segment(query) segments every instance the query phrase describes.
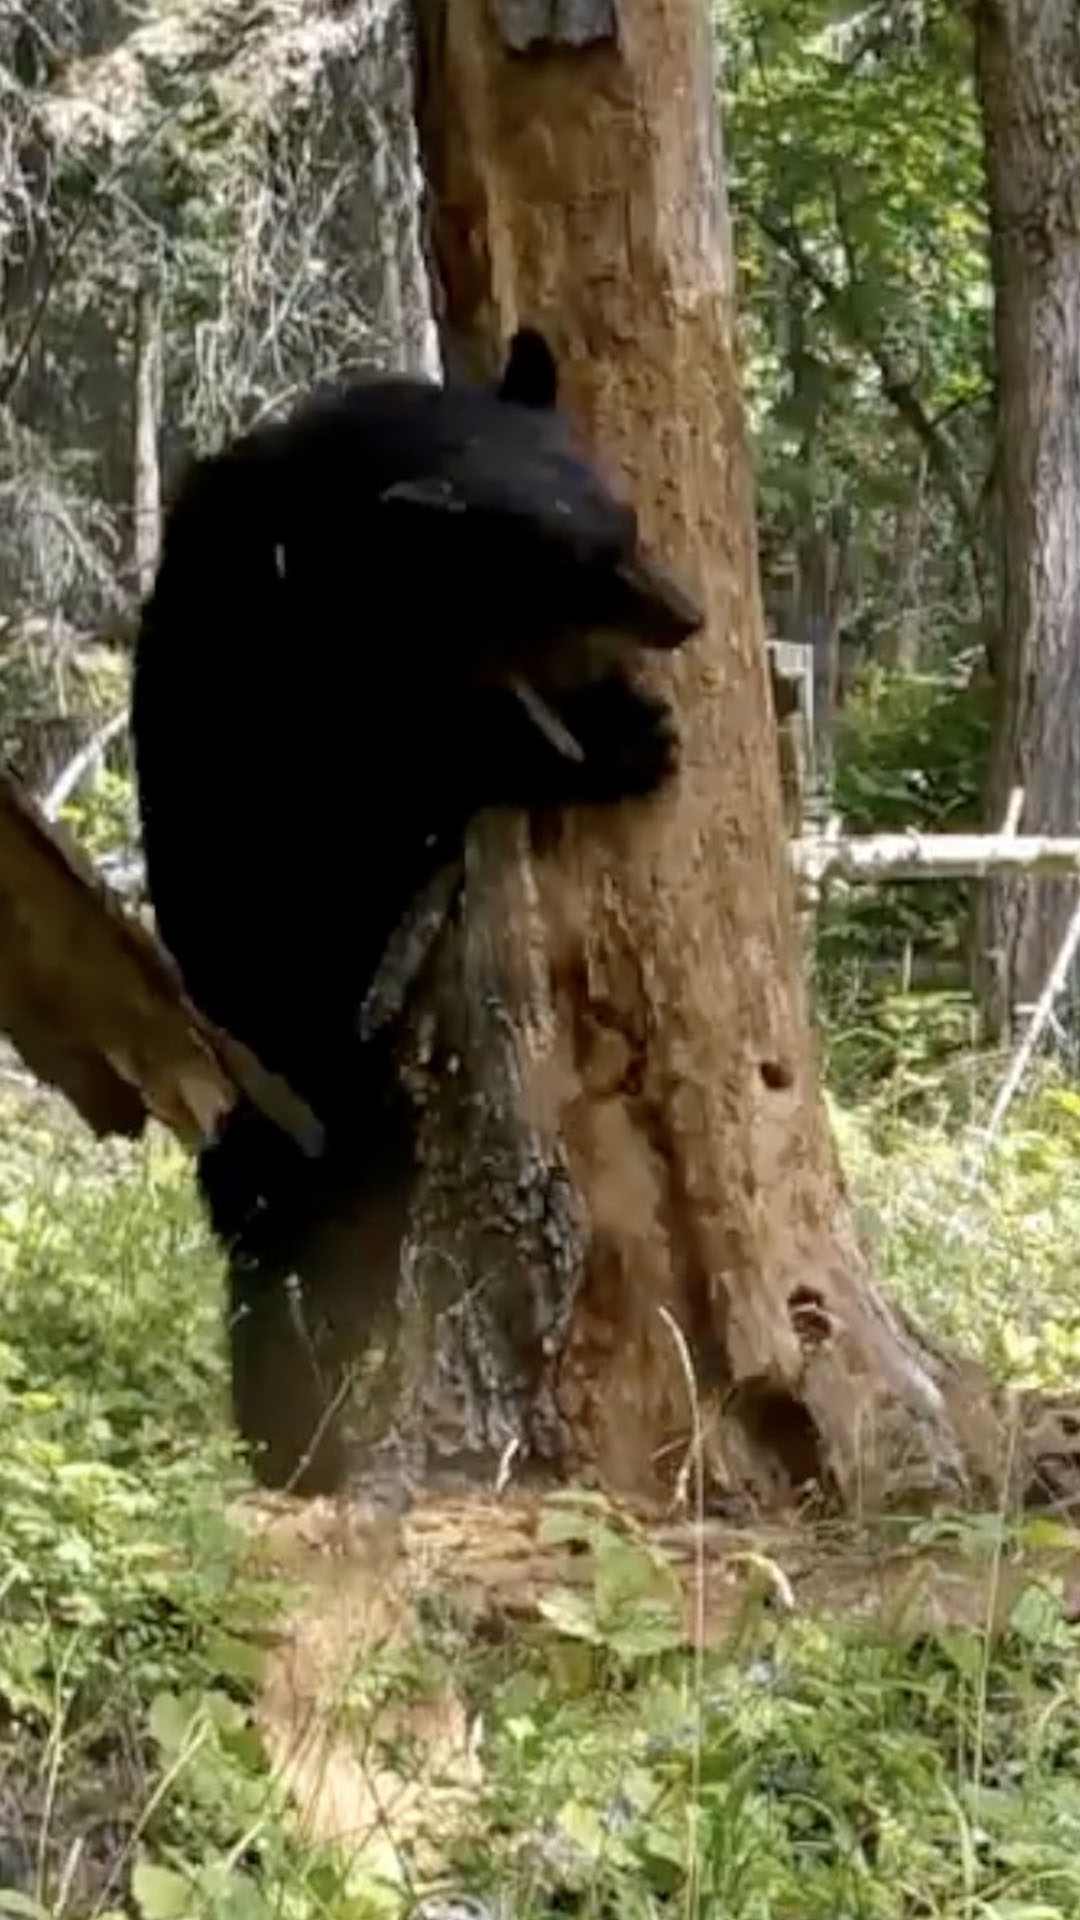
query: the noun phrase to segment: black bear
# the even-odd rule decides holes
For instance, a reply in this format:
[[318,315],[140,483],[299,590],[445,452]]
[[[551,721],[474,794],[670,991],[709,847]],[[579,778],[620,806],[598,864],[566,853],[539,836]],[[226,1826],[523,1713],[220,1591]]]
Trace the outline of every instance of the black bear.
[[[348,1116],[364,1136],[388,1139],[368,1106],[386,1098],[385,1039],[361,1046],[357,1013],[391,935],[429,875],[456,850],[470,815],[489,804],[547,806],[649,793],[674,769],[676,742],[667,706],[631,685],[624,663],[629,646],[676,647],[701,623],[698,610],[640,546],[633,510],[617,502],[579,449],[557,404],[557,369],[543,336],[526,329],[515,336],[500,385],[450,387],[397,377],[315,396],[284,422],[264,425],[192,470],[167,520],[158,578],[144,611],[136,655],[132,722],[149,889],[160,933],[198,1006],[290,1081],[332,1133]],[[263,1188],[284,1177],[288,1142],[270,1143],[241,1107],[203,1158],[200,1181],[217,1233],[235,1242],[252,1201],[236,1171],[264,1159]]]

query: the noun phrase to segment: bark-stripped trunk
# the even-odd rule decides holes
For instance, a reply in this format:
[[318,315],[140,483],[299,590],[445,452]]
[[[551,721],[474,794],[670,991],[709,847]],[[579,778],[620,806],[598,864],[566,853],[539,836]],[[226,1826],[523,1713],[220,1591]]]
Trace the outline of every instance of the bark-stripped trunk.
[[[984,121],[994,269],[1004,567],[1004,620],[998,667],[999,702],[991,794],[993,822],[1001,820],[1012,787],[1025,787],[1024,831],[1072,834],[1080,822],[1080,376],[1080,17],[1075,0],[979,0],[976,10],[978,80]],[[980,942],[988,1017],[994,1030],[1007,1027],[1012,1013],[1036,1000],[1050,970],[1076,897],[1070,882],[1009,880],[992,881],[987,889]]]
[[[345,1419],[328,1418],[297,1483],[322,1485],[342,1468],[344,1442],[369,1478],[380,1458],[429,1477],[440,1461],[492,1473],[501,1454],[645,1495],[670,1493],[689,1457],[688,1389],[664,1308],[685,1333],[703,1404],[707,1471],[713,1488],[774,1499],[807,1482],[873,1499],[886,1484],[956,1486],[980,1449],[958,1434],[955,1377],[880,1300],[859,1256],[819,1094],[785,860],[756,575],[751,488],[734,358],[732,281],[706,12],[697,0],[640,0],[588,29],[589,7],[574,11],[574,44],[560,43],[550,7],[502,7],[517,50],[508,51],[491,0],[433,0],[422,16],[422,134],[433,201],[432,233],[451,348],[482,367],[519,321],[545,327],[559,351],[572,410],[640,508],[646,534],[704,591],[709,629],[662,673],[682,717],[683,773],[668,798],[536,824],[508,814],[476,822],[467,847],[464,917],[440,944],[413,1019],[413,1080],[424,1102],[424,1164],[400,1273],[396,1235],[410,1197],[388,1194],[382,1218],[332,1223],[287,1299],[236,1285],[245,1333],[239,1400],[247,1431],[273,1429],[269,1474],[281,1478],[305,1420],[317,1418],[351,1343],[367,1334],[362,1387]],[[299,1366],[283,1355],[290,1314],[310,1344]]]

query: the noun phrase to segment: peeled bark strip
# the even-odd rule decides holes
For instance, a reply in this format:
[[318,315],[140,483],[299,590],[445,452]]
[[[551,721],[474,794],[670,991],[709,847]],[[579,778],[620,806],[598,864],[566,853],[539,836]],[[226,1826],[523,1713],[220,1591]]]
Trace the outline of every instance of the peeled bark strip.
[[[980,0],[975,9],[978,80],[984,121],[994,277],[1005,598],[990,818],[999,819],[1011,788],[1025,788],[1024,831],[1030,834],[1074,834],[1080,815],[1080,527],[1080,15],[1074,0]],[[1015,1010],[1038,999],[1073,909],[1076,887],[1066,880],[993,880],[986,890],[981,940],[987,1013],[993,1030],[1007,1029]]]

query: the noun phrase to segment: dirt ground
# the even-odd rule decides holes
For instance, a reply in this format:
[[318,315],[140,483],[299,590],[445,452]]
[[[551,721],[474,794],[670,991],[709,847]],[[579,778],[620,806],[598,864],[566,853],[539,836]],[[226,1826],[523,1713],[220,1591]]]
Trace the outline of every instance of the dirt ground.
[[[377,1859],[420,1831],[461,1831],[482,1780],[478,1725],[452,1686],[395,1701],[362,1721],[348,1705],[350,1686],[364,1661],[407,1646],[417,1633],[418,1605],[439,1597],[478,1640],[525,1630],[545,1593],[591,1585],[591,1555],[539,1539],[543,1502],[528,1496],[442,1498],[420,1503],[404,1517],[374,1518],[358,1504],[343,1500],[302,1503],[259,1494],[241,1506],[256,1552],[290,1585],[296,1604],[269,1656],[258,1716],[274,1766],[289,1795],[300,1830],[309,1838],[343,1845]],[[699,1528],[612,1510],[608,1522],[638,1533],[665,1554],[683,1594],[687,1648],[701,1635],[714,1646],[737,1634],[748,1605],[863,1619],[903,1638],[952,1624],[990,1630],[1007,1617],[1020,1586],[1033,1578],[1032,1558],[981,1552],[943,1532],[920,1548],[908,1540],[891,1547],[881,1532],[827,1531],[798,1524],[737,1528],[706,1522]],[[1080,1582],[1080,1554],[1061,1546],[1061,1534],[1038,1558],[1037,1572],[1063,1579],[1067,1595]],[[399,1772],[386,1756],[395,1748],[411,1758]]]

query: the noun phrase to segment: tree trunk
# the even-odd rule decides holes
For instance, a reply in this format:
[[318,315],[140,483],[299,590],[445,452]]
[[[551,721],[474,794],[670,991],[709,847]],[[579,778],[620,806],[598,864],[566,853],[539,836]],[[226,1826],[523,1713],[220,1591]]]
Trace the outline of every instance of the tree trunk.
[[[877,1295],[858,1250],[816,1079],[783,838],[757,585],[750,476],[734,359],[732,275],[706,11],[696,0],[641,0],[632,8],[568,8],[565,39],[551,7],[435,0],[422,11],[422,136],[432,197],[432,233],[451,347],[482,368],[519,321],[546,328],[560,355],[570,407],[640,510],[645,532],[704,591],[709,630],[657,675],[680,712],[684,769],[668,798],[538,822],[497,814],[473,823],[466,848],[464,910],[437,944],[413,1013],[410,1079],[424,1110],[422,1172],[415,1192],[386,1193],[379,1218],[331,1220],[291,1290],[233,1280],[241,1331],[237,1401],[244,1430],[269,1442],[265,1476],[326,1486],[345,1468],[429,1479],[440,1466],[493,1476],[501,1459],[647,1496],[669,1497],[689,1461],[693,1422],[672,1320],[684,1336],[702,1405],[705,1471],[713,1494],[775,1500],[810,1482],[843,1499],[960,1485],[994,1450],[967,1417],[958,1378]],[[348,1355],[363,1338],[362,1394],[348,1395]]]
[[787,332],[786,353],[790,383],[789,408],[802,427],[798,455],[798,481],[793,490],[797,511],[791,603],[786,637],[811,648],[814,665],[813,708],[815,763],[821,791],[826,794],[831,786],[832,741],[839,682],[839,632],[845,589],[845,517],[836,504],[822,499],[819,450],[821,416],[827,400],[828,372],[807,348],[805,303],[808,289],[787,262]]
[[158,449],[162,376],[162,322],[160,296],[156,287],[147,283],[140,287],[136,298],[133,397],[132,484],[133,522],[132,555],[135,580],[140,597],[146,597],[152,589],[158,560],[161,528],[161,487]]
[[897,545],[898,553],[897,580],[899,605],[894,628],[886,654],[886,663],[899,673],[912,674],[919,672],[923,654],[925,617],[922,601],[923,550],[926,527],[927,486],[929,467],[925,449],[919,448],[911,494],[897,514]]
[[391,0],[367,11],[363,55],[353,58],[338,84],[350,100],[348,115],[331,119],[333,147],[339,159],[352,141],[350,176],[355,184],[344,209],[349,224],[332,229],[330,245],[351,247],[368,264],[372,304],[378,340],[378,365],[438,379],[442,368],[418,214],[421,183],[413,100],[413,34],[409,0]]
[[803,527],[796,546],[795,582],[789,637],[812,648],[814,667],[814,727],[815,761],[823,792],[828,790],[831,781],[833,732],[839,693],[839,633],[843,603],[844,531],[839,511],[819,515]]
[[[998,707],[991,788],[991,822],[998,824],[1013,786],[1025,788],[1024,832],[1074,834],[1080,821],[1080,490],[1080,19],[1075,0],[980,0],[975,9],[978,81],[984,122],[994,274],[1004,561],[1004,622],[998,669]],[[987,884],[980,941],[985,1005],[992,1029],[1007,1028],[1013,1011],[1036,1000],[1051,967],[1072,909],[1076,891],[1070,882],[1008,879]]]

